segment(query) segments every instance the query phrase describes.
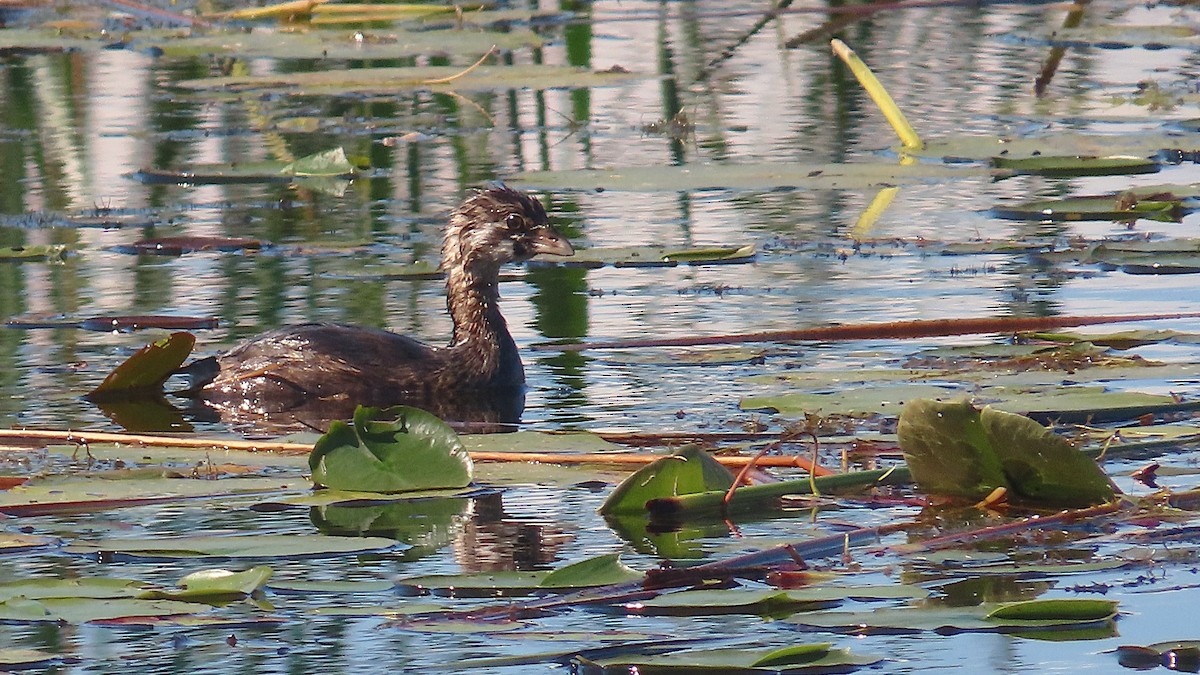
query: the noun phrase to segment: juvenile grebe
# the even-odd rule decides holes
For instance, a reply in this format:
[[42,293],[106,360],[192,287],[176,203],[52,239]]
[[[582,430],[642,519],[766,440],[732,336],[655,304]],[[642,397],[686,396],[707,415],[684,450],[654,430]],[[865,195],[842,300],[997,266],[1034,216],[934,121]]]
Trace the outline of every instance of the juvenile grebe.
[[[473,193],[451,215],[444,238],[441,265],[446,277],[447,307],[454,326],[450,346],[434,348],[409,337],[378,329],[338,324],[302,324],[271,330],[221,355],[198,361],[182,370],[191,375],[194,395],[226,411],[251,415],[307,411],[318,418],[333,419],[346,416],[357,405],[386,406],[402,403],[422,407],[441,415],[489,418],[464,421],[513,422],[523,407],[524,370],[518,351],[499,308],[498,278],[502,264],[525,261],[540,253],[567,256],[574,254],[571,244],[549,224],[540,201],[503,186]],[[492,413],[474,410],[481,400]]]

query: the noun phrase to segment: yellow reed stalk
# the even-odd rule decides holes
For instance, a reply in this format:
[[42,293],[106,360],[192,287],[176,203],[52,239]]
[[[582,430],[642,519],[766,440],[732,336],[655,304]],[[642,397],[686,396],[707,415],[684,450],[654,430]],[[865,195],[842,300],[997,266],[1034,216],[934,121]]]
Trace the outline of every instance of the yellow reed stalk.
[[923,143],[914,129],[909,123],[888,92],[869,68],[853,50],[840,40],[832,39],[831,45],[834,52],[849,68],[879,108],[898,135],[904,148],[916,150],[923,147]]

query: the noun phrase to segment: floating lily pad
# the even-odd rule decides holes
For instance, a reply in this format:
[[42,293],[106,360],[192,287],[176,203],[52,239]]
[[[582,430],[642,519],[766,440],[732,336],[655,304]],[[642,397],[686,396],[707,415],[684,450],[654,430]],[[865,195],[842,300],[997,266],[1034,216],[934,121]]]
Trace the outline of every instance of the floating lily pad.
[[64,549],[67,553],[129,559],[162,560],[185,558],[260,558],[287,559],[364,554],[401,550],[406,547],[390,539],[371,537],[336,537],[320,535],[258,534],[223,536],[159,537],[144,539],[109,539],[94,543],[77,542]]
[[214,90],[261,92],[271,90],[281,90],[310,95],[330,95],[360,93],[389,93],[412,90],[489,91],[511,89],[548,89],[610,86],[653,76],[621,70],[596,72],[569,67],[531,64],[514,66],[483,66],[466,73],[459,67],[434,66],[414,68],[372,68],[301,72],[283,72],[267,75],[230,76],[188,80],[175,83],[177,87],[199,91]]
[[1100,157],[1088,156],[1045,156],[1022,158],[995,157],[991,160],[995,167],[1014,171],[1018,173],[1058,177],[1118,175],[1153,173],[1161,170],[1158,162],[1141,157],[1117,155]]
[[864,386],[834,393],[806,393],[798,392],[775,395],[748,396],[741,399],[738,406],[743,410],[771,411],[786,415],[806,413],[823,414],[843,414],[856,416],[875,415],[899,415],[907,401],[924,398],[937,398],[953,396],[960,390],[960,386],[949,383],[945,386],[914,384],[907,385]]
[[0,555],[21,553],[58,544],[62,541],[54,537],[13,533],[0,531]]
[[1200,47],[1200,36],[1194,28],[1184,25],[1131,25],[1110,24],[1089,26],[1057,27],[1051,32],[1037,33],[1009,33],[1006,38],[1023,43],[1070,47],[1090,47],[1102,49],[1123,49],[1133,47],[1156,49],[1175,47],[1193,50]]
[[[1079,608],[1064,606],[1058,614],[1043,614],[1044,618],[1007,618],[1003,616],[988,616],[992,612],[1004,606],[990,603],[972,607],[914,606],[901,608],[881,608],[866,612],[817,612],[796,614],[783,621],[814,629],[823,629],[856,634],[887,633],[912,633],[930,631],[946,634],[965,632],[988,632],[1021,633],[1041,631],[1064,631],[1092,627],[1101,628],[1100,634],[1089,638],[1113,634],[1116,603],[1112,601],[1078,600],[1057,601],[1087,603]],[[1107,612],[1100,613],[1094,603],[1105,603],[1108,607]]]
[[898,423],[898,434],[907,464],[920,488],[928,493],[976,500],[984,498],[998,488],[1007,488],[1010,501],[1050,506],[1079,507],[1103,503],[1114,497],[1108,478],[1093,461],[1061,437],[1028,418],[987,407],[981,410],[964,401],[948,403],[919,398],[906,405]]
[[13,598],[0,603],[0,621],[27,623],[47,622],[77,624],[130,617],[162,617],[197,613],[209,610],[209,606],[197,603],[158,599],[108,598],[45,598],[39,599]]
[[28,599],[61,598],[132,598],[141,597],[150,587],[146,584],[135,580],[98,577],[86,577],[73,579],[45,578],[34,578],[0,583],[0,601],[21,597]]
[[798,645],[770,651],[748,647],[681,651],[668,654],[624,655],[576,662],[589,668],[598,668],[605,673],[759,673],[814,673],[845,672],[880,662],[882,658],[855,654],[843,649],[836,649],[825,643],[818,644]]
[[355,411],[353,423],[333,422],[328,432],[317,441],[309,459],[314,482],[335,489],[370,491],[380,493],[464,487],[471,482],[472,461],[453,430],[434,415],[419,409],[401,406],[381,410],[359,406]]
[[40,245],[5,247],[0,247],[0,262],[37,262],[42,261],[61,262],[67,257],[68,249],[66,245],[54,244],[52,245]]
[[40,477],[0,493],[0,513],[25,516],[54,513],[87,512],[204,497],[248,495],[307,491],[311,484],[297,477],[240,477],[215,480],[203,478],[162,478],[159,469],[154,477],[123,474],[113,474],[108,477],[88,476],[54,476]]
[[693,590],[671,593],[631,604],[628,609],[635,612],[653,614],[708,614],[733,612],[758,614],[765,616],[785,616],[800,611],[807,611],[837,606],[847,599],[860,600],[924,599],[930,592],[916,586],[894,585],[890,586],[859,586],[853,587],[819,586],[790,590],[768,589],[737,589]]
[[525,595],[538,590],[566,591],[640,580],[644,575],[620,563],[618,554],[608,554],[574,563],[552,571],[518,572],[502,572],[460,575],[432,575],[403,578],[397,582],[397,589],[417,594],[428,593],[461,597],[496,597],[514,595]]
[[1150,670],[1161,666],[1171,670],[1186,672],[1200,672],[1200,640],[1180,640],[1155,643],[1143,646],[1133,645],[1124,645],[1117,647],[1116,651],[1120,665],[1137,670]]
[[312,581],[290,580],[277,580],[267,582],[267,588],[277,593],[306,595],[315,594],[368,594],[391,593],[395,587],[394,583],[386,580],[370,581]]
[[577,190],[668,191],[718,189],[760,189],[786,187],[813,189],[864,189],[904,184],[984,178],[993,176],[987,170],[976,167],[954,167],[926,164],[902,165],[882,163],[867,163],[809,165],[797,164],[692,164],[680,166],[634,167],[528,172],[506,177],[509,183],[528,188],[559,190]]
[[263,242],[257,239],[216,237],[163,237],[161,238],[139,240],[128,246],[116,247],[119,252],[175,256],[194,252],[214,250],[226,252],[241,251],[254,251],[263,248]]
[[661,267],[682,264],[698,265],[717,263],[752,262],[756,254],[754,245],[739,246],[696,248],[689,249],[659,246],[603,247],[587,249],[576,249],[575,255],[569,258],[554,256],[537,256],[529,263],[535,266],[555,266],[596,268],[608,265],[619,267]]
[[469,57],[473,60],[494,46],[504,50],[541,46],[545,40],[529,29],[514,28],[509,31],[462,30],[448,29],[415,31],[398,28],[370,28],[359,31],[343,30],[261,30],[199,33],[185,36],[155,37],[139,37],[130,44],[131,49],[151,50],[169,57],[185,57],[229,54],[241,58],[349,59],[360,60],[395,59],[434,52]]
[[240,184],[277,182],[284,183],[293,182],[299,179],[320,178],[346,178],[354,176],[356,170],[340,147],[290,162],[278,161],[231,163],[196,164],[184,169],[167,169],[143,168],[129,175],[134,179],[147,184],[179,184],[188,185],[211,184]]
[[1142,219],[1170,222],[1179,222],[1192,207],[1184,207],[1184,198],[1195,198],[1195,194],[1180,196],[1163,188],[1140,188],[1117,194],[1088,196],[1063,199],[1037,200],[1014,205],[995,206],[991,210],[992,215],[1003,219],[1045,222],[1104,221],[1122,221]]

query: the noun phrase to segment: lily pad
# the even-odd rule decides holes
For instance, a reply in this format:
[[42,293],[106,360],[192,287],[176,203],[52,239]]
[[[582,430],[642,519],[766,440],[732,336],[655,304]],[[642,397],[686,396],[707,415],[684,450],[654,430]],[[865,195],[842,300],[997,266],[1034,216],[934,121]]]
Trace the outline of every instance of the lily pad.
[[1014,205],[995,206],[991,210],[992,215],[1003,219],[1045,222],[1108,221],[1123,221],[1141,219],[1178,223],[1191,208],[1183,206],[1183,198],[1169,192],[1151,192],[1144,189],[1117,194],[1089,196],[1061,199],[1037,200]]
[[1160,170],[1160,164],[1144,157],[1116,155],[1099,157],[1089,156],[1045,156],[1022,158],[995,157],[991,160],[995,167],[1014,171],[1020,174],[1029,174],[1058,177],[1120,175],[1154,173]]
[[317,441],[309,458],[314,482],[330,488],[384,493],[464,487],[470,483],[472,475],[472,461],[453,429],[432,414],[415,408],[400,406],[381,410],[359,406],[355,411],[353,423],[333,422],[328,432]]
[[33,479],[19,486],[0,492],[0,513],[22,516],[56,513],[87,512],[92,513],[107,509],[130,507],[153,503],[222,496],[259,495],[266,493],[299,492],[308,488],[309,484],[298,477],[286,478],[239,477],[214,480],[201,478],[161,478],[162,470],[157,470],[154,477],[144,477],[140,474],[119,473],[108,477],[96,476],[50,476]]
[[541,580],[538,587],[550,589],[580,588],[629,582],[642,579],[644,575],[621,563],[618,554],[614,553],[599,556],[574,563],[552,571]]
[[760,189],[786,187],[813,189],[864,189],[904,184],[987,178],[994,175],[985,169],[924,164],[864,163],[847,164],[692,164],[680,166],[634,167],[527,172],[506,177],[507,182],[527,188],[555,190],[577,190],[668,191],[718,189]]
[[726,491],[733,485],[733,475],[721,464],[698,446],[687,446],[673,454],[656,460],[635,472],[614,489],[598,511],[603,515],[640,514],[645,513],[647,502],[659,498],[713,491]]
[[880,657],[857,655],[847,650],[832,648],[827,642],[818,644],[798,645],[770,651],[750,647],[679,651],[667,654],[631,655],[627,654],[606,658],[597,658],[586,662],[576,659],[578,665],[601,669],[606,673],[760,673],[813,673],[846,672],[880,662]]
[[0,262],[38,262],[42,261],[61,262],[67,257],[68,249],[66,245],[54,244],[52,245],[39,245],[4,247],[0,247]]
[[184,362],[190,354],[195,344],[195,336],[186,332],[176,332],[139,350],[109,374],[100,385],[87,394],[87,398],[93,401],[149,394],[160,394],[162,385]]
[[512,571],[459,575],[430,575],[400,579],[397,583],[397,589],[416,594],[431,593],[435,595],[447,595],[459,597],[495,597],[528,594],[538,590],[567,591],[641,580],[644,575],[620,563],[618,554],[607,554],[568,565],[552,571],[516,572]]
[[158,599],[108,598],[45,598],[39,599],[13,598],[0,603],[0,621],[23,623],[53,622],[58,623],[80,624],[95,621],[132,617],[160,617],[199,613],[209,610],[209,606],[197,603]]
[[1093,461],[1061,437],[1028,418],[987,407],[981,411],[965,401],[948,403],[922,399],[909,402],[901,415],[898,427],[900,444],[914,479],[920,488],[928,493],[977,500],[985,497],[998,488],[1007,488],[1011,501],[1050,506],[1079,507],[1103,503],[1113,498],[1113,491],[1107,477]]
[[[434,52],[474,58],[495,46],[505,50],[540,46],[546,41],[531,30],[517,28],[504,32],[499,31],[442,29],[438,30],[410,30],[399,28],[369,28],[362,30],[264,30],[211,32],[163,37],[139,37],[132,41],[130,48],[155,51],[169,57],[187,57],[229,54],[241,58],[351,59],[356,60],[395,59]],[[425,12],[445,9],[425,6]],[[378,15],[362,13],[359,20]],[[345,17],[344,21],[349,23],[352,17]],[[375,6],[386,10],[388,5]]]
[[178,184],[185,185],[218,184],[287,183],[302,179],[346,178],[354,176],[356,170],[339,147],[290,162],[278,161],[196,164],[184,169],[166,169],[144,168],[130,174],[131,178],[147,184]]
[[[986,632],[1019,633],[1043,631],[1062,632],[1091,627],[1101,627],[1101,636],[1114,634],[1115,601],[1110,611],[1103,616],[1093,612],[1081,612],[1082,616],[1065,616],[1072,611],[1065,607],[1063,615],[1047,618],[1011,618],[988,616],[991,612],[1003,606],[991,603],[971,607],[917,606],[898,608],[880,608],[866,612],[817,612],[797,614],[783,620],[811,629],[823,629],[855,634],[937,632],[943,634],[967,632]],[[1080,600],[1086,603],[1103,602],[1107,601]]]
[[177,582],[183,590],[169,593],[169,597],[173,599],[196,601],[213,598],[245,597],[262,587],[274,572],[269,566],[256,566],[247,570],[236,572],[224,569],[212,569],[202,570],[186,575]]
[[608,264],[618,267],[667,267],[682,264],[697,265],[719,263],[752,262],[756,254],[754,245],[738,246],[695,248],[676,248],[664,246],[602,247],[587,249],[576,249],[575,255],[569,258],[539,255],[528,263],[534,266],[552,266],[598,268]]
[[116,559],[164,560],[187,558],[219,558],[224,559],[259,558],[288,559],[362,554],[401,550],[406,547],[390,539],[371,537],[338,537],[319,535],[290,535],[257,533],[251,535],[135,538],[102,540],[98,542],[78,542],[65,547],[64,552],[80,555],[92,555]]
[[230,76],[188,80],[175,83],[177,87],[198,91],[215,90],[256,92],[280,90],[309,95],[331,95],[361,93],[376,93],[381,94],[415,90],[490,91],[512,89],[548,89],[610,86],[653,76],[621,70],[595,72],[569,67],[531,64],[515,66],[483,66],[464,73],[461,67],[432,66],[415,68],[382,68],[344,69],[304,72],[283,72],[267,75]]
[[19,597],[29,599],[60,598],[130,598],[141,597],[150,587],[146,584],[135,580],[98,577],[86,577],[73,579],[45,578],[34,578],[0,583],[0,602]]

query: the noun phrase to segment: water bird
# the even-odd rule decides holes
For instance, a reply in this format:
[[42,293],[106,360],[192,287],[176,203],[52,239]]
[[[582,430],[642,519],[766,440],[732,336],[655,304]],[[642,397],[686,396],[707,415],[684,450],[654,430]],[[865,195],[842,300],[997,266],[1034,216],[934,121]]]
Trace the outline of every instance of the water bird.
[[348,417],[356,405],[384,406],[404,403],[421,407],[447,419],[489,423],[518,421],[524,405],[524,371],[520,355],[500,310],[498,284],[501,266],[511,262],[523,262],[538,254],[569,256],[575,252],[568,240],[550,225],[542,203],[528,195],[503,186],[484,189],[469,196],[450,216],[443,241],[441,268],[446,276],[446,305],[454,327],[448,347],[430,346],[410,337],[375,328],[327,323],[307,323],[273,329],[225,353],[193,362],[179,371],[192,380],[189,393],[207,405],[219,409],[223,420],[237,424],[265,415],[283,414],[323,428],[323,421]]

